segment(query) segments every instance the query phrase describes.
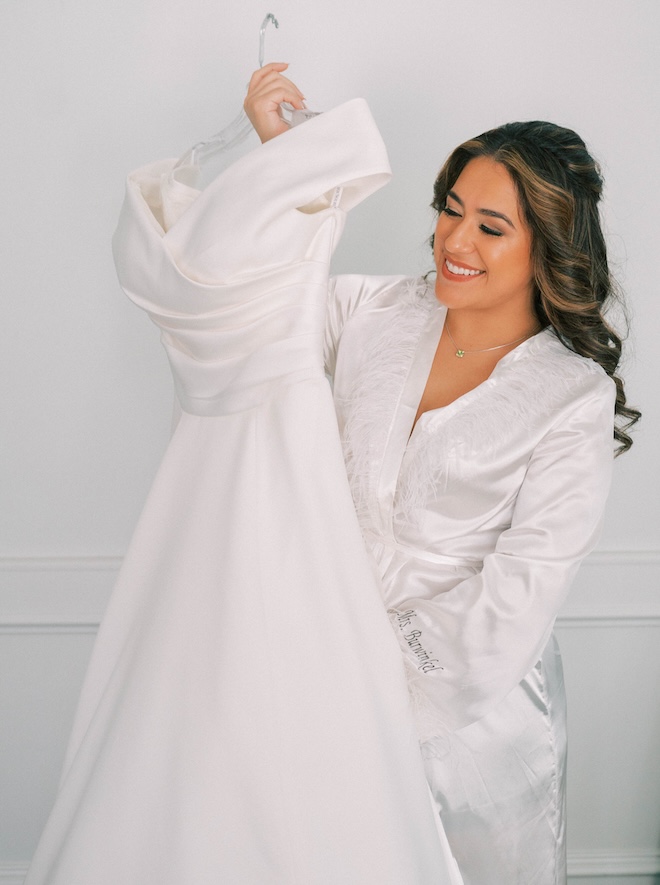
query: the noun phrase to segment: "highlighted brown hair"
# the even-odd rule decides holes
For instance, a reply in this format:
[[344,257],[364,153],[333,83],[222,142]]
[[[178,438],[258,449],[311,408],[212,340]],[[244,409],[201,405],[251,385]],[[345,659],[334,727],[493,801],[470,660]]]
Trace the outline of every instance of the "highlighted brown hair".
[[617,455],[629,449],[633,442],[627,431],[641,416],[639,411],[627,405],[623,382],[616,372],[621,356],[622,340],[605,319],[604,309],[616,296],[608,265],[606,245],[601,227],[598,206],[602,192],[603,183],[599,168],[580,137],[571,130],[543,121],[509,123],[484,133],[456,148],[446,161],[435,182],[433,208],[439,212],[444,208],[447,194],[469,161],[478,156],[490,156],[506,168],[515,184],[523,215],[532,233],[532,258],[534,270],[534,307],[543,327],[550,325],[568,348],[597,362],[615,382],[617,391],[615,410],[616,421],[614,436],[619,445]]

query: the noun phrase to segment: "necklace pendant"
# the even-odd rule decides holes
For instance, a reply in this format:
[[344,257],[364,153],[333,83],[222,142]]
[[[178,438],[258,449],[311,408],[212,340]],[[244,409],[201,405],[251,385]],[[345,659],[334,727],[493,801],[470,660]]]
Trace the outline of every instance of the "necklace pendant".
[[455,356],[459,358],[461,358],[464,356],[465,352],[465,351],[461,349],[457,349],[455,353]]

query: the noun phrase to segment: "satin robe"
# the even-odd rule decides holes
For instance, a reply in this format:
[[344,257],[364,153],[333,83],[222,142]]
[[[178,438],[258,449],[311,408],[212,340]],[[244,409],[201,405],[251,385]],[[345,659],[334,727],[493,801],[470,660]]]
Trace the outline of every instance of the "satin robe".
[[334,397],[351,489],[360,524],[382,583],[382,590],[407,668],[429,783],[466,885],[556,885],[566,880],[564,794],[566,733],[564,692],[560,656],[552,635],[553,623],[579,564],[596,542],[609,486],[613,452],[614,384],[600,367],[570,351],[551,330],[542,331],[502,357],[488,380],[447,406],[424,413],[412,428],[447,313],[423,279],[346,276],[336,278],[331,288],[326,333],[326,365],[334,380]]

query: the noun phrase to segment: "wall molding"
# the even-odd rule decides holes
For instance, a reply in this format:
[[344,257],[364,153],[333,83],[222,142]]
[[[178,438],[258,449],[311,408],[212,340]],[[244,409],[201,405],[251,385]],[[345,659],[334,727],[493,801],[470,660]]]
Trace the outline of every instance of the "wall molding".
[[653,850],[646,851],[641,849],[597,850],[582,849],[568,852],[568,878],[614,877],[623,876],[653,876],[660,873],[660,852]]
[[598,551],[589,556],[581,566],[568,598],[557,620],[557,626],[562,628],[587,627],[627,627],[660,626],[660,550],[637,551],[620,550],[616,551]]
[[[624,876],[653,876],[660,873],[660,851],[628,850],[574,850],[568,852],[568,879],[606,878]],[[27,864],[0,865],[0,885],[22,885],[28,869]]]
[[[113,556],[89,557],[0,557],[0,633],[94,633],[97,629],[123,559]],[[567,602],[559,615],[557,626],[563,628],[660,627],[660,551],[622,551],[596,551],[583,564]]]
[[0,865],[0,885],[22,885],[28,869],[26,865],[8,864],[10,865]]
[[96,631],[118,574],[122,561],[121,557],[14,557],[0,558],[0,633],[92,633]]

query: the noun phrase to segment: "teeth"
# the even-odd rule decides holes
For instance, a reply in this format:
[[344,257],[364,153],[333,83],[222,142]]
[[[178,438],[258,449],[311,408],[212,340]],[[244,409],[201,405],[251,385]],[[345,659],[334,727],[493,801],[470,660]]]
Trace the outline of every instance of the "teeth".
[[483,273],[479,270],[472,270],[454,265],[448,260],[446,260],[446,265],[450,271],[452,273],[460,275],[473,276]]

